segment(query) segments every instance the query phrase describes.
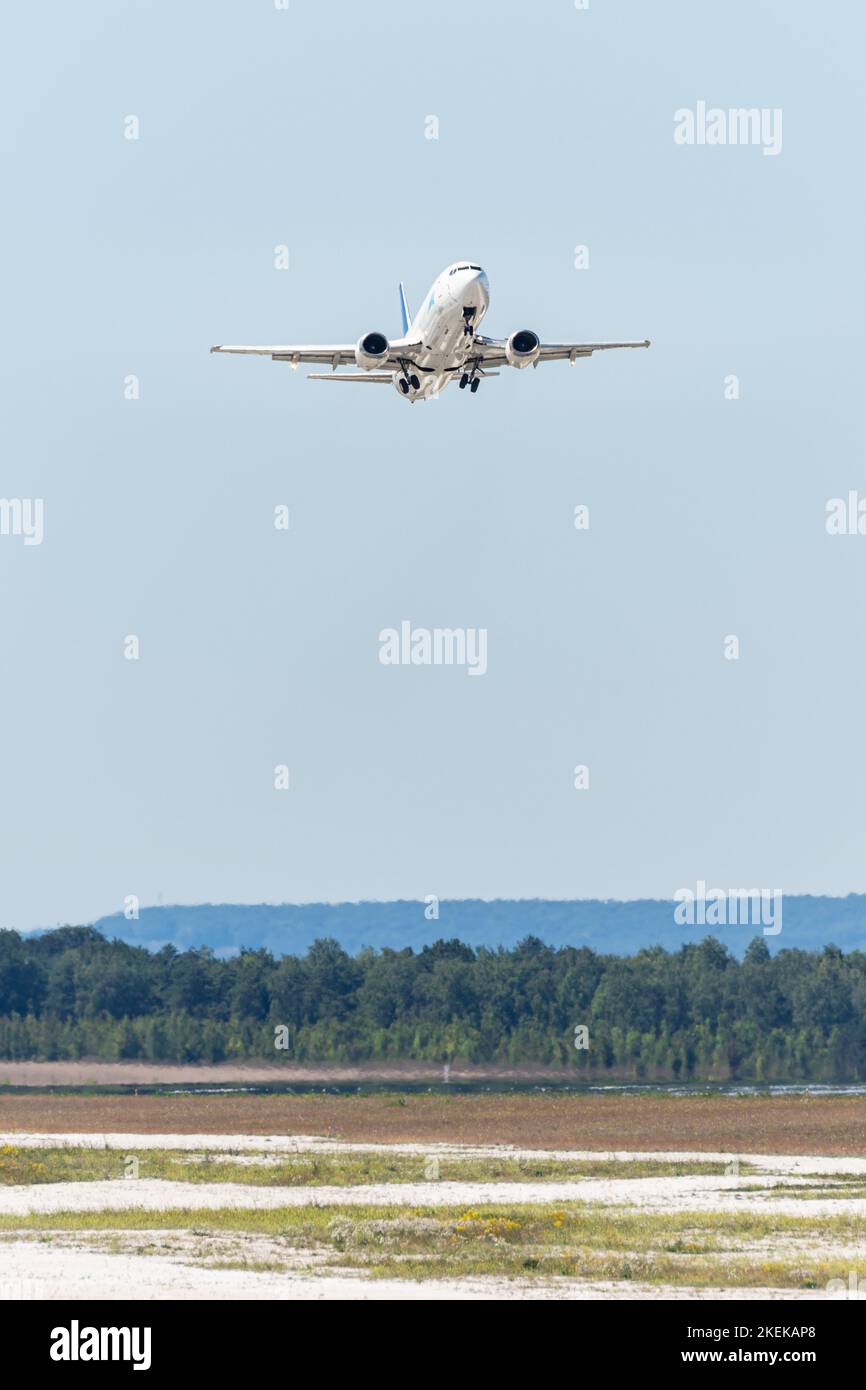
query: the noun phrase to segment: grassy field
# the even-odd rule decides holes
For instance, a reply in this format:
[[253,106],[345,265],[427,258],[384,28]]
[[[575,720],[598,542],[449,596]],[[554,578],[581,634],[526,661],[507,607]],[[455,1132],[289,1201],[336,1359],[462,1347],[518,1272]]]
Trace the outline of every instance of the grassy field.
[[151,1287],[159,1297],[206,1298],[214,1280],[229,1280],[229,1297],[319,1297],[328,1286],[350,1299],[360,1287],[381,1289],[386,1297],[430,1297],[433,1289],[454,1280],[455,1297],[554,1297],[617,1296],[711,1298],[726,1290],[738,1297],[825,1297],[829,1280],[847,1280],[866,1266],[866,1177],[851,1160],[866,1157],[866,1096],[698,1095],[595,1093],[389,1094],[0,1095],[0,1195],[0,1265],[10,1265],[30,1297],[61,1297],[69,1286],[118,1298]]
[[443,1142],[466,1144],[506,1144],[521,1148],[807,1154],[866,1156],[866,1095],[759,1095],[741,1096],[599,1093],[395,1094],[213,1095],[0,1095],[0,1132],[311,1135],[364,1143]]
[[788,1216],[700,1214],[650,1214],[605,1210],[574,1204],[560,1211],[543,1204],[516,1208],[406,1208],[397,1214],[389,1207],[308,1207],[247,1210],[65,1213],[0,1219],[0,1238],[49,1240],[62,1251],[63,1242],[121,1253],[173,1255],[187,1261],[217,1267],[291,1272],[314,1264],[317,1270],[356,1270],[370,1277],[421,1280],[485,1275],[533,1280],[554,1278],[632,1281],[676,1287],[820,1289],[831,1279],[846,1278],[865,1235],[863,1218],[849,1216],[819,1220]]
[[[175,1150],[146,1149],[137,1153],[69,1146],[39,1149],[0,1145],[0,1185],[98,1181],[123,1178],[134,1159],[136,1176],[152,1179],[202,1183],[239,1182],[270,1187],[324,1185],[340,1186],[379,1183],[415,1183],[427,1179],[476,1182],[554,1181],[581,1178],[608,1178],[678,1177],[722,1172],[719,1162],[634,1160],[625,1163],[614,1160],[570,1160],[435,1156],[366,1152],[302,1154],[274,1158],[221,1152],[186,1153]],[[755,1170],[741,1162],[739,1171],[744,1174]]]

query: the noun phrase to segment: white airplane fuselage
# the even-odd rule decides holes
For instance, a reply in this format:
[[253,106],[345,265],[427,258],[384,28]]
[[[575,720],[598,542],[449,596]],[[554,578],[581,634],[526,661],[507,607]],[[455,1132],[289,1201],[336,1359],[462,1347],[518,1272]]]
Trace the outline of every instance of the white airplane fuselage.
[[[473,334],[477,329],[489,305],[489,287],[486,274],[479,266],[458,262],[443,271],[434,282],[410,325],[407,337],[422,344],[413,353],[419,388],[410,387],[404,398],[410,401],[436,396],[453,379],[459,379],[462,367],[472,355]],[[400,395],[404,394],[400,386],[401,372],[394,372],[394,384]]]

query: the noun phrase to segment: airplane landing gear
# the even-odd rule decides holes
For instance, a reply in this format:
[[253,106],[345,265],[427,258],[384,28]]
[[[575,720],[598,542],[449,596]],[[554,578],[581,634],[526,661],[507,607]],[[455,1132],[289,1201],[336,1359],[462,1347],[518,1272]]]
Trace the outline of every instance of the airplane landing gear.
[[463,373],[460,378],[459,383],[459,387],[461,390],[466,388],[469,381],[469,377],[467,373]]
[[476,393],[480,385],[480,378],[476,377],[471,380],[470,386],[470,390],[472,394]]
[[420,380],[417,374],[409,370],[411,364],[406,362],[401,362],[402,375],[399,379],[399,384],[403,394],[408,394],[410,388],[416,391],[420,389]]

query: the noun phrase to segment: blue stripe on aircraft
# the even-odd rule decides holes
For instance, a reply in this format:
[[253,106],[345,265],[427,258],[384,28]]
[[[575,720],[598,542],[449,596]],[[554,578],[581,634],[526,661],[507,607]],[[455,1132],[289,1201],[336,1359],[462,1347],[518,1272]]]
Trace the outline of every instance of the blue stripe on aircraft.
[[400,281],[399,290],[403,334],[407,334],[410,326],[410,315],[404,285]]

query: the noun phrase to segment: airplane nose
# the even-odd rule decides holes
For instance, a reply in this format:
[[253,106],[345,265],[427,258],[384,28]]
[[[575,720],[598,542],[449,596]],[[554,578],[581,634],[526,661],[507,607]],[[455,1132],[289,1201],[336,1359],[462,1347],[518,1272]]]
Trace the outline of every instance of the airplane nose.
[[465,296],[468,301],[475,304],[486,306],[489,301],[489,295],[487,278],[484,272],[479,270],[474,270],[469,273],[467,281]]

